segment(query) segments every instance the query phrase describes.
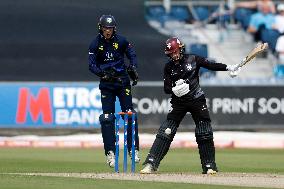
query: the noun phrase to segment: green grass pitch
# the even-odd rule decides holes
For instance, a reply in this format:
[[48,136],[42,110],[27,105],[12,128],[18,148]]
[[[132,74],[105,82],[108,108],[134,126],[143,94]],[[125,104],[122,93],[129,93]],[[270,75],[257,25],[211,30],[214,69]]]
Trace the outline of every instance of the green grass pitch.
[[[81,189],[90,188],[109,188],[118,189],[133,188],[137,189],[142,188],[155,188],[159,189],[176,188],[190,188],[194,189],[209,188],[213,189],[216,188],[222,189],[227,188],[241,188],[239,187],[234,187],[211,185],[206,185],[174,183],[151,182],[133,181],[104,180],[75,178],[52,177],[34,176],[12,175],[5,173],[40,173],[44,172],[49,173],[100,173],[115,172],[106,165],[104,153],[102,149],[56,149],[24,148],[0,148],[0,189],[20,189],[24,188],[35,189],[73,189],[77,188]],[[284,175],[284,149],[274,150],[269,150],[265,149],[261,150],[245,149],[216,149],[216,159],[220,172],[233,172],[256,173],[272,173]],[[201,173],[201,167],[197,149],[171,149],[165,158],[161,163],[159,170],[159,174],[168,173],[178,173],[182,172],[189,173]],[[141,151],[142,163],[150,149],[146,149]],[[140,163],[136,168],[137,172],[142,168]],[[120,168],[122,171],[122,157],[120,157]],[[130,169],[130,159],[128,166]]]

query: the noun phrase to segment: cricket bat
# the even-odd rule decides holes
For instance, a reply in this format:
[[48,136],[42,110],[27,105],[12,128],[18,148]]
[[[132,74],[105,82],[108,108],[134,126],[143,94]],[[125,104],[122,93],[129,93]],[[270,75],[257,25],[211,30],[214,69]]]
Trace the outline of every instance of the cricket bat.
[[250,62],[259,54],[265,51],[268,47],[268,43],[258,43],[260,44],[256,44],[258,45],[250,52],[249,53],[242,61],[238,66],[237,69],[240,67],[241,67]]

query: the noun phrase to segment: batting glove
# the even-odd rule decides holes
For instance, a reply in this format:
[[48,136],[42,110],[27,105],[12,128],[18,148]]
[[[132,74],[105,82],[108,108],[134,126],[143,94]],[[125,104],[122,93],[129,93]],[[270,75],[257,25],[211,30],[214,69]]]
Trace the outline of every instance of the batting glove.
[[238,69],[239,65],[240,64],[235,64],[233,65],[227,65],[226,69],[231,72],[234,71],[236,71]]
[[229,73],[230,77],[234,78],[234,77],[238,76],[239,72],[240,74],[241,68],[240,66],[236,71],[230,71]]
[[181,84],[176,86],[172,88],[173,93],[178,97],[184,96],[185,95],[190,91],[189,88],[189,84],[185,83],[183,83]]
[[186,82],[182,79],[180,79],[175,82],[176,86],[181,85]]

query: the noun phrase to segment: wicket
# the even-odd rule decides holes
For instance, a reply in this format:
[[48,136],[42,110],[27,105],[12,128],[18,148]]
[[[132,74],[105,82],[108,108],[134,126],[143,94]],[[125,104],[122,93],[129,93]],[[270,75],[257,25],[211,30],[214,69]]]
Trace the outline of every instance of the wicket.
[[131,172],[134,173],[135,173],[135,129],[136,123],[135,119],[136,114],[131,112],[120,112],[116,114],[115,113],[116,118],[115,131],[116,140],[115,147],[116,145],[115,160],[115,172],[118,173],[119,173],[119,133],[120,125],[119,123],[120,117],[124,116],[124,149],[123,168],[123,172],[126,173],[127,171],[127,157],[128,153],[127,142],[127,134],[128,122],[131,115],[132,120],[131,129],[132,138],[131,143],[131,159],[132,157],[131,166]]

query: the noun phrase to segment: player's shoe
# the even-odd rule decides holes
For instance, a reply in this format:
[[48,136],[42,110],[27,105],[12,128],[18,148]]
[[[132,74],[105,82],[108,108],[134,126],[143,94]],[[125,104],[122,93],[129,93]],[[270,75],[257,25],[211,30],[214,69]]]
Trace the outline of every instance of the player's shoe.
[[108,165],[113,168],[115,165],[115,156],[113,151],[109,151],[106,156],[107,162]]
[[213,175],[217,173],[218,171],[216,164],[217,163],[207,163],[207,164],[202,166],[203,170],[202,174],[204,174]]
[[147,163],[144,168],[139,172],[142,174],[152,174],[156,171],[155,170],[152,164],[148,163]]
[[214,175],[218,172],[217,171],[212,169],[208,169],[206,174],[210,175]]
[[[140,162],[139,151],[137,150],[135,150],[135,163],[139,163]],[[131,152],[130,150],[129,155],[132,160],[132,151]]]

